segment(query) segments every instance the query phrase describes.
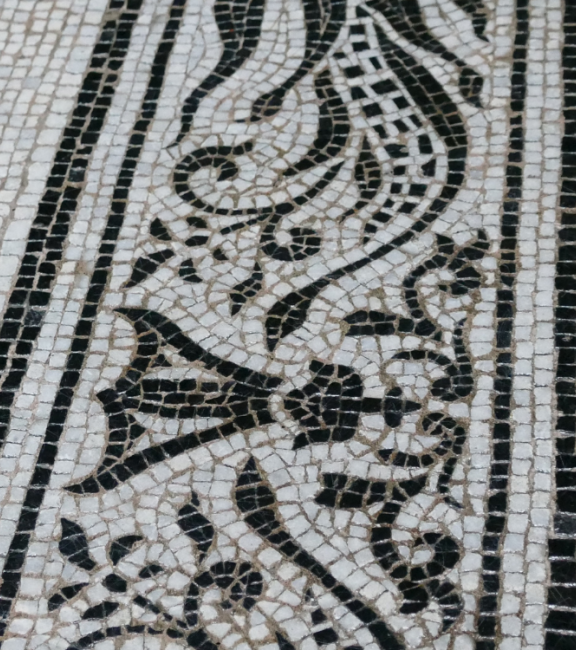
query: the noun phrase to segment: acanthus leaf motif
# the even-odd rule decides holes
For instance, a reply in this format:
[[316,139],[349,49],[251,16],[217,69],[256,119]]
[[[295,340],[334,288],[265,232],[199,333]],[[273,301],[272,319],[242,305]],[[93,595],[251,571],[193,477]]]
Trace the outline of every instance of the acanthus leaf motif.
[[[169,320],[155,312],[136,309],[121,309],[117,311],[131,321],[139,337],[138,347],[131,363],[113,387],[98,394],[109,418],[110,431],[103,459],[93,474],[82,481],[67,488],[71,492],[83,494],[113,489],[117,485],[146,470],[152,465],[217,439],[227,437],[237,432],[268,424],[274,421],[268,406],[268,399],[281,382],[280,378],[247,369],[213,355],[194,342]],[[174,418],[214,417],[224,419],[225,423],[197,432],[189,433],[130,454],[131,447],[146,431],[136,420],[133,414],[139,411]],[[161,353],[161,345],[169,345],[185,359],[219,375],[217,380],[204,382],[193,379],[173,380],[149,379],[145,376]]]
[[317,135],[313,145],[299,161],[285,170],[282,176],[290,177],[324,163],[338,155],[346,145],[350,131],[350,120],[346,106],[334,87],[332,76],[329,70],[324,70],[315,76],[314,82],[316,95],[321,102],[319,109],[319,119]]
[[[122,314],[135,325],[139,340],[138,353],[113,389],[100,393],[110,427],[104,459],[93,475],[70,489],[80,495],[111,489],[158,463],[206,443],[274,422],[266,401],[281,380],[235,366],[200,349],[178,327],[155,312],[127,308]],[[460,113],[422,66],[384,35],[376,24],[383,56],[398,79],[407,79],[406,91],[447,147],[448,178],[429,210],[404,232],[360,260],[327,275],[279,300],[268,312],[265,326],[269,351],[305,323],[313,300],[331,283],[388,254],[422,232],[442,213],[461,187],[467,140]],[[387,426],[398,427],[405,415],[420,410],[422,405],[407,398],[397,385],[380,400],[364,399],[362,381],[352,368],[313,361],[314,380],[300,394],[293,390],[283,403],[305,430],[295,440],[294,448],[315,442],[344,442],[355,434],[361,413],[382,413]],[[208,165],[217,169],[219,182],[236,178],[240,168],[233,157],[251,151],[252,142],[235,147],[205,147],[180,161],[173,178],[177,194],[191,205],[214,216],[249,216],[248,221],[221,229],[224,234],[255,223],[263,223],[259,252],[273,259],[288,262],[300,261],[319,252],[322,239],[311,227],[291,228],[292,244],[281,246],[274,239],[281,218],[299,208],[337,175],[343,164],[334,165],[311,191],[273,208],[240,211],[214,208],[195,196],[189,183],[192,172]],[[260,0],[216,1],[216,18],[225,49],[216,70],[186,99],[178,142],[189,130],[200,100],[244,63],[258,43],[264,3]],[[346,4],[344,0],[303,0],[307,34],[305,61],[283,86],[258,98],[249,119],[255,123],[277,113],[288,90],[322,58],[342,28]],[[273,511],[275,497],[251,458],[238,480],[235,498],[247,521],[265,539],[281,540],[279,550],[289,556],[288,550],[298,552],[295,561],[318,577],[326,575],[324,567],[294,541]],[[341,153],[348,141],[351,125],[345,104],[334,88],[332,74],[325,70],[315,75],[315,90],[320,103],[319,133],[307,156],[284,172],[286,178],[325,162]],[[444,459],[438,490],[447,496],[447,485],[466,436],[463,427],[439,414],[424,417],[424,428],[441,440],[435,448],[421,454],[406,454],[394,449],[380,450],[380,457],[391,465],[421,469]],[[367,3],[382,12],[405,38],[452,61],[460,71],[460,90],[467,101],[478,106],[483,80],[467,65],[437,47],[438,41],[428,33],[417,5],[406,0],[392,0],[387,7],[377,0]],[[357,312],[349,317],[348,336],[410,332],[440,342],[441,331],[413,302],[413,285],[404,287],[411,318],[375,311]],[[189,600],[194,600],[207,584],[230,587],[230,598],[219,604],[225,608],[240,600],[247,610],[254,606],[248,594],[262,590],[262,576],[248,564],[223,562],[203,572],[189,588]],[[464,343],[462,320],[454,333],[456,361],[428,350],[396,354],[397,359],[433,360],[450,376],[433,385],[433,395],[449,402],[468,395],[473,385]],[[460,604],[449,582],[440,583],[430,562],[426,579],[414,571],[404,577],[402,613],[421,611],[432,597],[441,603],[445,630],[458,618]],[[137,412],[175,418],[212,417],[225,419],[223,424],[157,444],[135,454],[130,451],[146,430],[134,418]],[[365,133],[353,173],[361,196],[350,214],[366,207],[384,186],[383,170]],[[167,344],[193,363],[219,374],[217,381],[159,380],[144,376],[152,368],[169,365],[159,347]],[[201,512],[194,492],[189,503],[178,511],[178,525],[197,547],[203,563],[214,542],[215,528]],[[402,644],[374,612],[337,583],[338,599],[366,624],[382,648],[401,649]],[[479,252],[474,245],[452,257],[448,268],[456,274],[456,281],[440,289],[458,297],[479,286],[479,274],[470,263]],[[347,492],[333,496],[334,507],[362,507],[386,500],[387,483],[364,486],[358,478],[350,485],[346,477]],[[232,288],[230,312],[234,316],[264,285],[262,266],[256,261],[251,277]],[[175,254],[168,249],[138,259],[126,288],[142,282]],[[445,567],[460,557],[448,537],[429,532],[414,543],[433,547],[434,562],[441,556]],[[400,177],[408,151],[403,144],[385,142],[383,126],[370,123]],[[395,488],[391,500],[396,506],[419,492],[427,481],[419,476]],[[364,242],[394,215],[389,206],[371,215],[364,228]],[[483,33],[482,0],[454,0],[475,18],[474,29]],[[205,650],[218,647],[200,627],[187,636],[188,645]],[[402,203],[400,211],[409,215],[426,189],[421,183],[410,184],[410,200]],[[118,604],[106,601],[86,611],[85,618],[102,618],[114,612]],[[190,258],[181,264],[178,273],[187,282],[202,283]],[[172,239],[169,231],[157,217],[151,224],[150,234],[163,242]],[[338,634],[330,627],[313,633],[319,646],[338,641]],[[135,540],[116,545],[114,565],[142,538],[127,535]],[[110,591],[124,592],[122,577],[110,573],[104,580]],[[421,164],[422,176],[435,177],[436,157]],[[185,243],[192,247],[209,243],[208,235],[195,233]],[[162,569],[154,564],[144,567],[138,577],[148,580]],[[275,633],[281,650],[295,649],[280,632]],[[420,135],[421,155],[431,149],[430,139]],[[89,643],[117,635],[110,627]],[[189,217],[190,226],[207,227],[203,218]],[[218,261],[229,261],[220,247],[211,252]],[[196,625],[189,602],[186,619],[190,629]],[[330,379],[325,386],[316,382],[326,371]],[[229,575],[257,575],[246,582]],[[140,602],[152,611],[154,606],[141,597]],[[320,608],[315,613],[317,624],[323,621]],[[405,16],[409,4],[418,8]],[[392,569],[399,574],[403,569],[399,564]],[[364,115],[371,118],[366,103]]]
[[[381,13],[389,22],[396,31],[413,44],[440,56],[446,61],[456,66],[460,73],[459,80],[460,90],[464,99],[474,106],[481,108],[480,96],[483,86],[483,80],[481,76],[461,59],[449,50],[437,39],[433,36],[425,22],[418,2],[414,0],[366,0],[367,6]],[[472,11],[476,19],[475,28],[481,28],[481,13],[476,6]],[[460,0],[461,7],[465,3],[466,10],[470,12],[470,6],[475,0]]]
[[[385,61],[397,79],[404,79],[403,85],[411,99],[413,106],[418,108],[422,116],[431,126],[447,152],[448,173],[439,195],[434,199],[426,212],[409,228],[361,259],[333,271],[302,288],[291,292],[276,302],[268,312],[265,325],[269,350],[273,352],[281,339],[294,332],[305,323],[312,303],[327,286],[383,257],[411,240],[434,222],[456,195],[464,181],[462,162],[466,158],[468,141],[460,111],[441,86],[423,66],[418,64],[412,56],[390,41],[379,26],[375,23],[374,28]],[[361,191],[372,192],[380,182],[376,176],[376,169],[372,163],[358,170]],[[364,229],[366,233],[375,231],[373,221],[386,223],[391,217],[384,211],[378,211],[367,224],[372,227]],[[387,145],[388,154],[393,158],[404,156],[402,145],[392,143]],[[401,212],[412,212],[417,204],[411,201],[399,202],[397,210]],[[419,142],[423,152],[429,147],[430,139],[426,140],[423,133]],[[385,94],[391,90],[398,91],[399,85],[391,83],[380,91]],[[421,120],[414,114],[412,122],[421,126]],[[355,69],[348,74],[355,76],[364,73]],[[365,151],[366,158],[372,161],[373,153]],[[410,106],[409,101],[403,98],[405,105]],[[364,146],[368,148],[368,140],[364,140]],[[397,204],[389,201],[392,206]]]
[[263,94],[254,103],[249,121],[256,122],[274,116],[281,108],[285,96],[297,83],[313,69],[314,65],[320,61],[337,38],[346,18],[346,0],[303,0],[303,5],[306,30],[305,55],[299,66],[286,81],[272,91]]

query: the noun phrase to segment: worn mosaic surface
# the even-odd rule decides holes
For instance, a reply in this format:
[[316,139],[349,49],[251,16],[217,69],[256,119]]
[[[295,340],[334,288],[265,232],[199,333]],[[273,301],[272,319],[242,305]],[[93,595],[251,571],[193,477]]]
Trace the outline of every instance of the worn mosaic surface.
[[0,638],[4,650],[179,650],[576,650],[576,1],[566,0],[0,0]]

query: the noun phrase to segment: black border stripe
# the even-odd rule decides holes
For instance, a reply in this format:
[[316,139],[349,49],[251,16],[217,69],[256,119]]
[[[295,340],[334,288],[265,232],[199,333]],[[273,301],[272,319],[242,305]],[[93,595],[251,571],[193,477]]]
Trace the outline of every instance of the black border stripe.
[[129,47],[133,27],[138,17],[143,0],[110,0],[99,38],[92,51],[92,56],[71,116],[65,129],[46,184],[46,188],[28,236],[25,252],[18,271],[15,286],[10,294],[0,331],[0,448],[9,430],[11,407],[27,370],[29,357],[40,331],[54,280],[61,265],[62,253],[72,219],[77,210],[85,184],[87,169],[118,84],[119,74]]
[[529,0],[516,0],[515,13],[516,22],[511,79],[511,95],[509,125],[510,134],[505,196],[502,208],[500,255],[496,309],[496,375],[494,379],[494,392],[492,438],[492,452],[487,495],[487,511],[482,541],[482,581],[478,598],[475,650],[494,650],[499,633],[500,616],[498,610],[502,587],[502,569],[503,543],[508,507],[508,492],[510,476],[511,427],[510,420],[513,378],[513,329],[515,309],[515,283],[517,272],[517,234],[522,193],[524,138],[524,116],[526,85],[526,66],[529,31]]
[[169,16],[154,58],[146,92],[124,156],[113,194],[111,207],[80,319],[76,326],[71,348],[51,413],[43,442],[36,463],[2,573],[2,583],[0,587],[0,639],[5,635],[12,604],[19,590],[22,568],[46,490],[50,480],[57,453],[59,441],[88,350],[94,323],[103,293],[111,273],[113,256],[124,218],[129,192],[150,124],[155,116],[169,58],[182,21],[187,0],[173,0]]
[[576,389],[576,91],[576,1],[565,0],[563,23],[564,40],[562,61],[563,71],[563,102],[564,132],[562,142],[562,181],[559,204],[559,222],[555,287],[555,333],[556,370],[555,385],[557,414],[555,436],[556,457],[554,499],[555,505],[554,528],[548,542],[549,582],[547,599],[548,611],[545,627],[545,650],[574,650],[576,646]]

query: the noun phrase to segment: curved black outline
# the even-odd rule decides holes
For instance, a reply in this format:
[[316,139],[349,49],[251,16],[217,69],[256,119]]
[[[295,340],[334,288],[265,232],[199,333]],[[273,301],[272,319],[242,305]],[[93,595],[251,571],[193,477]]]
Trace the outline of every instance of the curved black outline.
[[[112,489],[122,482],[146,470],[151,466],[207,443],[257,426],[272,423],[274,419],[266,407],[266,400],[281,383],[281,378],[268,376],[242,367],[213,355],[194,342],[167,318],[155,312],[141,309],[118,309],[117,313],[126,317],[138,332],[139,344],[135,357],[112,389],[102,392],[100,397],[107,411],[119,420],[114,436],[110,436],[103,459],[93,475],[66,488],[70,492],[81,494],[92,493]],[[131,415],[126,416],[124,410],[133,401],[129,391],[138,384],[160,354],[159,349],[162,341],[176,349],[181,356],[192,362],[198,362],[209,370],[214,370],[228,381],[222,386],[222,395],[234,400],[236,405],[242,407],[252,400],[256,402],[255,417],[251,417],[249,408],[241,408],[241,413],[230,418],[223,424],[198,432],[194,432],[151,446],[124,459],[125,454],[145,431]],[[190,410],[195,411],[194,407],[184,406]]]
[[337,581],[328,570],[298,544],[276,517],[274,507],[276,502],[273,494],[258,471],[254,457],[250,457],[236,483],[235,496],[236,504],[243,514],[244,519],[252,529],[288,559],[307,571],[318,580],[355,616],[366,625],[382,650],[404,650],[404,646],[374,610],[360,600],[346,587]]
[[395,30],[399,34],[413,44],[437,55],[456,66],[459,71],[459,88],[464,99],[474,106],[481,108],[480,96],[483,88],[483,78],[464,61],[458,57],[433,36],[426,24],[422,15],[418,0],[366,0],[367,6],[381,13]]
[[344,23],[346,15],[346,0],[303,0],[306,29],[306,40],[304,57],[297,70],[283,83],[276,89],[261,96],[254,103],[249,121],[256,122],[274,115],[280,110],[285,95],[322,59],[336,39]]
[[365,257],[328,274],[299,290],[292,292],[276,303],[269,311],[266,321],[267,341],[269,350],[273,351],[281,338],[294,331],[304,323],[310,305],[320,292],[332,282],[358,270],[398,248],[426,229],[437,219],[457,193],[464,181],[464,168],[467,155],[468,140],[463,120],[458,109],[440,85],[425,68],[417,63],[414,58],[388,39],[379,26],[375,26],[381,49],[390,68],[403,83],[419,108],[430,121],[447,148],[448,166],[447,180],[440,194],[422,217],[403,233]]
[[201,101],[206,95],[232,75],[248,60],[255,50],[259,41],[264,10],[264,0],[216,0],[214,7],[214,13],[223,46],[223,51],[220,59],[215,68],[185,100],[182,110],[180,130],[175,140],[169,147],[177,145],[185,137],[192,127],[193,120]]

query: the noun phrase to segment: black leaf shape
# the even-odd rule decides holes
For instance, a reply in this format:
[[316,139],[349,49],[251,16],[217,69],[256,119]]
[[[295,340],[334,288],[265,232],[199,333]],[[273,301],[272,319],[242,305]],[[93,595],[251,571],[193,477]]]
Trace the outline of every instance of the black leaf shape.
[[483,87],[483,78],[470,67],[466,66],[461,71],[459,78],[459,87],[464,99],[474,106],[481,108],[481,94]]
[[315,76],[315,91],[318,98],[323,101],[319,109],[319,120],[317,136],[312,146],[301,160],[284,171],[284,176],[294,176],[299,172],[309,169],[325,162],[338,155],[347,142],[350,126],[348,113],[344,103],[334,88],[332,77],[328,69]]
[[234,286],[230,294],[230,298],[233,304],[231,306],[231,315],[237,314],[248,299],[253,297],[259,292],[262,287],[263,275],[260,265],[256,263],[253,271],[249,278]]
[[63,588],[49,598],[48,603],[48,611],[53,611],[59,608],[66,602],[72,599],[85,587],[90,583],[76,583],[71,585],[70,585]]
[[127,590],[127,583],[125,579],[115,573],[111,573],[104,578],[103,583],[104,585],[109,591],[117,593],[125,593]]
[[204,559],[214,540],[214,528],[210,522],[199,510],[200,503],[197,494],[192,492],[190,503],[182,507],[178,513],[178,524],[184,533],[195,542],[200,553],[200,563]]
[[135,263],[133,269],[130,279],[125,283],[124,287],[129,288],[135,286],[145,280],[157,270],[159,266],[175,255],[174,251],[167,249],[161,251],[140,257]]
[[209,235],[200,235],[196,234],[187,239],[185,243],[186,245],[191,247],[202,246],[207,243],[209,239]]
[[171,241],[172,237],[162,222],[156,217],[151,224],[150,230],[150,234],[156,238],[163,241]]
[[205,220],[200,217],[196,216],[191,216],[186,218],[186,220],[190,226],[197,228],[207,228],[207,224]]
[[340,442],[351,439],[356,432],[362,406],[363,386],[360,376],[349,367],[338,365],[326,364],[315,360],[310,363],[310,369],[314,374],[311,382],[302,389],[294,389],[284,398],[284,406],[306,431],[295,437],[293,448],[298,449],[312,443]]
[[214,258],[218,261],[224,262],[229,261],[229,260],[226,254],[222,249],[222,248],[219,247],[213,250],[213,254]]
[[481,275],[477,270],[471,267],[460,269],[456,274],[457,280],[450,284],[449,287],[450,292],[454,295],[464,295],[468,293],[472,290],[479,287],[481,283]]
[[368,138],[364,136],[362,147],[357,160],[354,173],[356,182],[360,191],[361,200],[367,201],[375,197],[382,184],[382,176],[380,164],[377,160],[371,148]]
[[185,281],[193,283],[201,283],[202,279],[198,276],[192,260],[188,259],[182,262],[179,269],[179,276],[183,278]]
[[78,524],[61,517],[62,535],[59,544],[59,550],[69,561],[86,570],[90,571],[96,567],[94,560],[90,557],[87,539],[83,530]]
[[303,289],[292,292],[282,299],[275,303],[268,313],[265,325],[268,350],[273,351],[276,347],[280,339],[295,331],[304,324],[312,301],[324,287],[328,286],[329,280],[322,277],[319,281],[312,283]]
[[130,553],[135,544],[143,539],[143,537],[138,535],[128,535],[117,539],[112,542],[108,554],[114,566],[118,564],[118,562]]
[[89,619],[101,619],[105,618],[109,616],[119,607],[119,603],[110,601],[103,601],[103,602],[90,608],[86,610],[82,616],[82,619],[86,620]]
[[151,564],[143,568],[139,573],[139,578],[143,579],[147,579],[153,577],[158,574],[164,571],[164,568],[160,566],[155,564]]

